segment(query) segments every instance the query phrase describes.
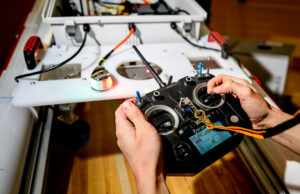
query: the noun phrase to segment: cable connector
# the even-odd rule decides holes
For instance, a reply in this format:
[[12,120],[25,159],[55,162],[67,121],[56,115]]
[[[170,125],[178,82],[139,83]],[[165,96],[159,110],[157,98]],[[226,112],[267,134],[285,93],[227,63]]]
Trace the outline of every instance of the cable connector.
[[172,29],[177,31],[177,24],[175,22],[171,22],[171,27]]
[[88,33],[89,31],[90,33],[90,25],[88,24],[83,24],[83,30]]
[[129,23],[128,28],[129,26],[129,30],[134,29],[134,33],[136,30],[136,25],[133,23]]

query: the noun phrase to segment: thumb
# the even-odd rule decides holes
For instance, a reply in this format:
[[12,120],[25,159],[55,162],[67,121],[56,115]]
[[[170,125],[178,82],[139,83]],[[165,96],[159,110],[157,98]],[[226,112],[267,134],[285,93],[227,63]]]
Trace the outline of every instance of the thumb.
[[136,126],[140,126],[146,121],[144,116],[140,109],[134,104],[134,101],[136,100],[130,99],[124,102],[122,107],[128,119]]

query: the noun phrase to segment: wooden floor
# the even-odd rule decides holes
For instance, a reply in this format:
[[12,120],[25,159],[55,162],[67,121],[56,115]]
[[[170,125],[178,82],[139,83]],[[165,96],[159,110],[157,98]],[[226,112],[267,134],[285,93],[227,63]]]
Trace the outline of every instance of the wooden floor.
[[[76,152],[72,153],[58,146],[52,146],[52,156],[50,160],[53,164],[49,170],[47,193],[67,193],[71,194],[94,193],[113,193],[124,194],[137,193],[133,176],[126,161],[117,146],[114,127],[114,111],[120,103],[120,101],[103,101],[89,103],[79,104],[80,117],[89,123],[91,128],[90,136],[90,140],[86,145]],[[178,194],[187,193],[185,194],[196,193],[256,193],[258,192],[247,171],[236,152],[231,152],[224,157],[195,176],[185,176],[167,177],[167,183],[171,193]]]
[[[68,151],[57,144],[52,145],[48,180],[47,181],[46,193],[67,193],[71,194],[82,193],[136,193],[134,180],[128,165],[116,144],[116,139],[114,129],[114,112],[120,103],[120,101],[103,101],[101,102],[95,102],[79,104],[78,111],[81,119],[85,120],[90,124],[91,130],[89,143],[76,152],[72,152]],[[286,94],[292,96],[296,96],[300,89],[297,85],[300,80],[299,65],[297,61],[300,56],[300,28],[299,24],[300,18],[300,2],[289,0],[285,1],[277,0],[250,0],[245,3],[241,4],[236,0],[212,0],[212,5],[211,9],[212,15],[210,24],[211,28],[223,34],[249,40],[272,41],[285,43],[296,44],[296,48],[293,55],[292,68],[287,78],[287,85]],[[257,193],[259,192],[242,162],[237,153],[234,150],[207,168],[197,175],[193,177],[180,176],[167,178],[167,183],[172,193],[176,194],[205,193]]]

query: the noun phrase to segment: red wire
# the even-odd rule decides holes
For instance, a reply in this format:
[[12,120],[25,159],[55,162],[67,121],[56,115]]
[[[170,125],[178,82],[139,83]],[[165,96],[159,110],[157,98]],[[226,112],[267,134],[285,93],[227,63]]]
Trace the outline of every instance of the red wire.
[[134,32],[134,28],[132,28],[131,27],[130,32],[126,37],[126,38],[121,41],[118,45],[117,44],[113,50],[114,50],[114,51],[118,49],[123,43],[124,45],[124,42],[126,42]]
[[142,0],[147,4],[151,4],[152,3],[147,0]]

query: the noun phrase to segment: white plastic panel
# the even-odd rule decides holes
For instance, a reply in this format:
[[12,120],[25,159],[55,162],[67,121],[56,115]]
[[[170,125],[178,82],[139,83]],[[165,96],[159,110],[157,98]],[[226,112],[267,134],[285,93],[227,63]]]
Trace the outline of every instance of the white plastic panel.
[[9,101],[6,102],[0,101],[0,162],[0,194],[14,193],[18,193],[20,185],[26,158],[31,135],[33,125],[34,121],[32,114],[29,108],[17,108],[11,105]]
[[275,55],[259,53],[256,53],[252,54],[253,58],[260,64],[262,64],[263,68],[270,74],[265,77],[270,76],[270,78],[263,83],[275,94],[278,95],[282,95],[284,91],[289,61],[289,56],[279,55]]
[[[101,46],[100,51],[101,57],[98,56],[98,47],[85,47],[79,55],[73,59],[70,63],[81,63],[83,70],[81,74],[81,78],[58,80],[38,81],[39,75],[28,78],[21,79],[18,85],[15,96],[13,100],[14,105],[19,106],[36,106],[91,101],[128,98],[134,96],[138,89],[142,95],[153,90],[158,89],[158,86],[154,79],[146,80],[131,80],[119,75],[116,70],[119,65],[125,62],[134,61],[141,61],[131,46],[123,46],[112,55],[104,64],[108,71],[113,75],[114,81],[114,87],[107,91],[96,91],[90,88],[90,74],[97,65],[98,60],[111,50],[114,46]],[[156,64],[162,68],[161,77],[163,81],[167,82],[169,76],[173,75],[173,82],[183,77],[195,75],[195,71],[188,59],[190,58],[201,57],[205,58],[209,56],[215,59],[223,68],[210,70],[211,74],[227,74],[247,79],[246,76],[232,59],[225,60],[220,57],[220,53],[196,48],[186,44],[151,44],[138,46],[141,52],[148,61]],[[33,71],[39,70],[42,64],[46,65],[57,64],[72,55],[79,47],[54,47],[49,49],[43,61]],[[207,43],[208,46],[216,46],[213,44]],[[29,72],[25,68],[24,73]]]
[[[206,19],[207,15],[204,9],[199,6],[194,0],[165,0],[168,5],[173,8],[179,8],[188,11],[191,15],[182,14],[184,15],[140,15],[132,14],[128,16],[92,16],[68,17],[54,16],[56,5],[60,0],[47,0],[45,4],[42,16],[44,22],[51,25],[56,44],[62,44],[72,46],[72,42],[66,33],[66,25],[74,24],[78,24],[83,37],[82,27],[84,23],[90,24],[98,41],[103,45],[117,44],[119,40],[122,40],[125,35],[128,34],[128,23],[135,23],[137,27],[138,33],[143,41],[143,43],[159,43],[182,42],[181,37],[176,34],[170,27],[170,22],[175,22],[178,24],[178,28],[182,29],[183,25],[187,23],[191,25],[190,34],[192,37],[198,40],[200,32],[200,23]],[[94,41],[90,38],[88,38],[87,45],[96,45]],[[142,1],[138,2],[142,4]]]

